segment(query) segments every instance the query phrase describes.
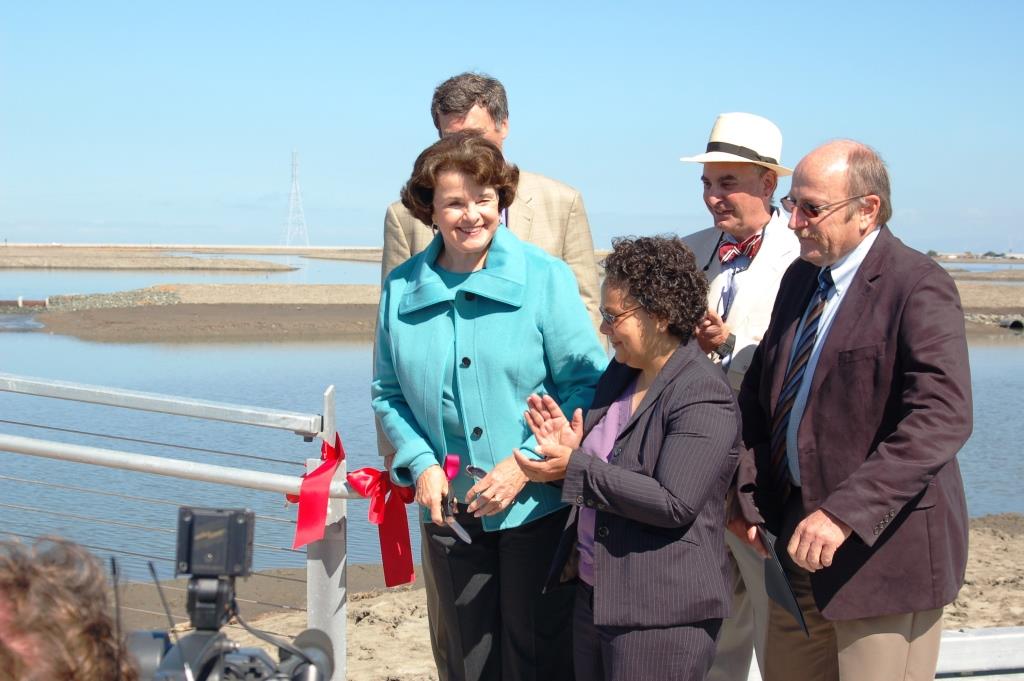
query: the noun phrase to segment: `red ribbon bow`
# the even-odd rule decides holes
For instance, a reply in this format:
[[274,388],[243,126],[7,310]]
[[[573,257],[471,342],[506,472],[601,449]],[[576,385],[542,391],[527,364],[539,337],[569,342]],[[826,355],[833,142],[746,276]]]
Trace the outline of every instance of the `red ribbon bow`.
[[[347,474],[346,479],[356,492],[370,500],[368,518],[378,529],[385,582],[388,587],[412,582],[415,578],[405,505],[414,500],[414,489],[392,485],[387,472],[371,468],[364,468]],[[346,458],[339,436],[336,432],[333,446],[324,440],[321,449],[321,465],[311,473],[304,475],[299,495],[286,495],[288,500],[299,505],[293,548],[299,548],[311,542],[323,539],[326,523],[330,484],[338,467]]]
[[385,583],[389,587],[413,582],[415,578],[408,523],[405,506],[414,500],[414,490],[410,487],[404,487],[393,484],[387,471],[370,468],[363,468],[347,474],[348,483],[361,495],[369,499],[368,521],[378,526],[378,531]]

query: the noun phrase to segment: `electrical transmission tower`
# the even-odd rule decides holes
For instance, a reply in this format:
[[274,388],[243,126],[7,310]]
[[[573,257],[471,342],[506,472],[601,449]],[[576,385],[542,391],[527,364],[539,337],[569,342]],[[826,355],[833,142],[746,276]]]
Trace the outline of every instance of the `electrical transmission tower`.
[[285,242],[285,246],[296,246],[309,247],[309,238],[305,220],[298,176],[298,152],[292,151],[292,179]]

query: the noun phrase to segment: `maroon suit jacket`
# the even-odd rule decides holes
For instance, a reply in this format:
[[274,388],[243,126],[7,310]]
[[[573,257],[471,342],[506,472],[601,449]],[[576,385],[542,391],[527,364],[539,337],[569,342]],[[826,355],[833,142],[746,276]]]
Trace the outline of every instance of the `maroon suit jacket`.
[[[854,532],[837,551],[833,565],[810,575],[817,608],[829,619],[850,619],[927,610],[951,603],[964,581],[967,549],[967,514],[962,480],[955,456],[972,429],[971,387],[963,315],[957,290],[950,276],[936,262],[903,244],[884,226],[851,283],[822,348],[797,436],[804,516],[821,507],[849,525]],[[781,524],[780,495],[771,485],[769,444],[771,415],[778,396],[798,324],[816,286],[818,267],[798,259],[783,277],[769,327],[745,377],[739,397],[744,439],[738,482],[744,515],[749,522],[765,522],[769,529],[783,532],[782,547],[790,540]]]

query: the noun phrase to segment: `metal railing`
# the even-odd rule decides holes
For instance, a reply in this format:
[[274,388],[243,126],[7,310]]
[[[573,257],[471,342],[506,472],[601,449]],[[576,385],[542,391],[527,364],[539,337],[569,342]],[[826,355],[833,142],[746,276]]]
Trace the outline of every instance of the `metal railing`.
[[[0,373],[0,391],[239,424],[294,432],[309,441],[318,436],[332,442],[336,427],[333,385],[323,393],[323,414],[308,414],[91,385],[33,378]],[[342,460],[331,485],[327,524],[323,540],[308,545],[306,553],[306,593],[308,626],[323,630],[331,638],[335,662],[333,680],[343,680],[346,675],[347,580],[346,575],[347,551],[346,498],[361,498],[345,481],[345,464]],[[303,479],[299,477],[155,456],[138,453],[4,434],[0,434],[0,451],[192,480],[209,482],[281,494],[298,494]],[[321,460],[316,458],[305,461],[310,471],[318,465]]]
[[325,393],[325,414],[308,414],[225,403],[99,386],[18,376],[0,372],[0,391],[97,404],[129,409],[153,412],[291,431],[310,440],[315,436],[329,431],[333,438],[334,419],[333,386],[330,401]]

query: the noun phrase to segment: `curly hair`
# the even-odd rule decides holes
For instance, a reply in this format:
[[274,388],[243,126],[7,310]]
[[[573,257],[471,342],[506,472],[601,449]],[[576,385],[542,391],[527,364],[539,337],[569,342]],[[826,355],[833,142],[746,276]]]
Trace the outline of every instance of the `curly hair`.
[[625,291],[652,316],[665,320],[668,324],[668,332],[685,343],[692,335],[695,328],[707,311],[708,282],[696,263],[694,255],[681,239],[675,236],[663,235],[651,237],[620,237],[612,240],[613,251],[603,261],[606,282]]
[[85,549],[69,541],[56,538],[42,538],[32,548],[13,541],[0,542],[0,659],[4,664],[3,677],[26,681],[35,679],[53,681],[137,681],[138,673],[132,664],[123,642],[117,639],[109,612],[105,574],[96,558]]
[[506,163],[500,149],[482,136],[479,131],[465,130],[446,136],[423,151],[415,161],[411,177],[401,190],[401,202],[418,219],[429,226],[432,222],[434,193],[440,173],[447,171],[458,171],[470,177],[481,186],[494,188],[498,196],[499,210],[505,209],[513,202],[519,177],[519,169],[514,165]]

